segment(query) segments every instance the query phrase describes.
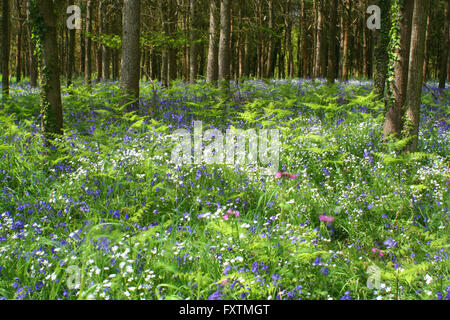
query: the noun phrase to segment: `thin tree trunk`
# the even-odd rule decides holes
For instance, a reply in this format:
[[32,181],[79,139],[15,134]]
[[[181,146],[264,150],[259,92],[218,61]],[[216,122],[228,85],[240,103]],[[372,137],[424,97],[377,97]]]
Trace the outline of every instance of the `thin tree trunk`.
[[228,86],[228,82],[230,78],[230,66],[229,51],[230,29],[230,0],[221,0],[220,15],[220,21],[221,25],[219,45],[218,61],[219,71],[218,78],[222,85]]
[[425,40],[425,57],[423,71],[423,78],[425,83],[428,79],[428,74],[429,54],[429,46],[430,42],[429,38],[431,30],[430,31],[431,25],[431,6],[430,9],[427,15],[427,22]]
[[447,0],[445,11],[445,17],[446,17],[443,30],[443,34],[442,34],[444,42],[442,46],[441,57],[440,61],[439,74],[439,89],[445,89],[447,73],[450,42],[449,34],[450,12],[450,0]]
[[301,48],[303,55],[303,77],[305,78],[309,77],[308,68],[309,61],[308,60],[307,39],[306,18],[306,1],[302,0],[301,19],[301,27],[302,31]]
[[194,83],[197,77],[198,71],[198,43],[197,45],[198,32],[197,27],[198,29],[197,5],[198,7],[197,0],[190,0],[190,14],[191,20],[190,18],[191,23],[190,34],[190,73],[189,78],[191,83]]
[[33,87],[37,87],[38,75],[38,65],[35,54],[34,55],[35,49],[35,39],[33,39],[32,34],[32,27],[30,19],[30,14],[31,0],[27,0],[27,28],[29,45],[28,52],[29,68],[30,82],[30,86]]
[[[425,44],[426,20],[428,9],[430,4],[430,0],[416,0],[415,3],[412,24],[409,67],[409,72],[406,103],[408,107],[406,114],[407,116],[407,121],[408,137],[412,138],[408,144],[407,149],[410,152],[416,152],[418,144],[419,125],[420,117],[420,109],[423,81],[423,74],[424,54]],[[448,34],[448,27],[446,31]]]
[[338,24],[337,18],[338,0],[330,0],[330,25],[329,29],[328,52],[328,59],[327,80],[328,84],[333,84],[335,80],[336,76],[335,72],[337,59],[336,52],[336,46],[337,26],[337,22]]
[[[97,16],[96,31],[97,37],[100,37],[103,33],[103,26],[104,22],[103,11],[103,1],[98,1],[97,8]],[[96,45],[97,52],[96,56],[97,78],[97,82],[101,82],[100,81],[102,77],[102,69],[103,65],[102,61],[103,55],[102,45],[99,41]]]
[[85,58],[85,81],[86,85],[91,86],[92,84],[91,73],[92,75],[92,57],[91,53],[92,49],[92,39],[91,41],[92,33],[92,0],[87,0],[86,9],[86,31]]
[[342,80],[346,80],[348,79],[349,67],[349,42],[350,22],[351,4],[350,0],[344,0],[344,7],[343,30],[343,55],[342,76]]
[[210,0],[210,13],[209,36],[208,63],[207,66],[207,82],[213,83],[218,80],[218,50],[219,22],[219,7],[220,3],[219,0]]
[[1,58],[1,62],[2,84],[2,98],[3,102],[9,95],[9,77],[10,73],[9,69],[10,53],[10,9],[9,0],[2,0],[2,25]]
[[122,61],[121,62],[121,86],[130,97],[130,99],[125,99],[123,103],[129,102],[130,100],[136,102],[139,98],[140,54],[140,0],[124,0],[123,13]]

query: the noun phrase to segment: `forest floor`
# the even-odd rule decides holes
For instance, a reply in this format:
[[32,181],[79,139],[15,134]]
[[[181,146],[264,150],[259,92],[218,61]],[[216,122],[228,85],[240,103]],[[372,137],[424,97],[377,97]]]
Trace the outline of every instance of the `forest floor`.
[[[118,82],[96,84],[91,90],[79,84],[63,90],[65,136],[56,140],[53,152],[44,156],[39,123],[39,92],[25,84],[11,87],[12,99],[0,111],[0,236],[0,299],[450,299],[449,228],[449,88],[441,98],[434,83],[423,89],[419,152],[407,155],[399,152],[404,142],[384,142],[382,138],[383,104],[374,101],[371,82],[353,80],[330,87],[323,81],[289,80],[254,81],[248,80],[231,86],[231,99],[219,90],[202,83],[195,84],[175,83],[168,89],[142,82],[140,109],[119,108]],[[193,134],[193,121],[202,121],[203,133],[213,127],[224,134],[230,126],[245,129],[277,129],[280,137],[279,167],[276,174],[264,174],[262,168],[252,165],[193,164],[177,165],[170,161],[175,142],[172,135],[177,128]]]

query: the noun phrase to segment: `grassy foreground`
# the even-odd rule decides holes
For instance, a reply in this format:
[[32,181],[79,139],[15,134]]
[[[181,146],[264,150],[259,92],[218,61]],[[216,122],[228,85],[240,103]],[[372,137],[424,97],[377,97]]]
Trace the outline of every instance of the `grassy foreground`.
[[[450,299],[449,228],[449,89],[442,98],[433,84],[424,89],[418,154],[404,155],[398,152],[405,142],[382,142],[383,105],[374,101],[370,82],[350,81],[330,88],[320,81],[247,81],[231,86],[231,100],[218,90],[203,83],[192,85],[176,83],[169,89],[142,82],[141,109],[119,108],[118,83],[99,84],[91,91],[81,85],[63,89],[65,135],[48,158],[43,154],[39,123],[39,93],[25,84],[12,88],[12,99],[0,111],[0,235],[0,299]],[[170,135],[177,129],[184,128],[193,132],[193,120],[202,120],[204,129],[216,128],[224,132],[231,126],[244,129],[278,128],[282,145],[279,170],[291,176],[264,175],[252,166],[210,165],[205,164],[177,166],[170,162],[174,142]]]

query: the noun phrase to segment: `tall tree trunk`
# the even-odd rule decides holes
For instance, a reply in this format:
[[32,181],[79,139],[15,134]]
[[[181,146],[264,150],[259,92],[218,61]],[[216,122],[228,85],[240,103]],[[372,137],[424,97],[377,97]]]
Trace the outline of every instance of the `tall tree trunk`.
[[397,28],[392,27],[393,32],[398,31],[400,40],[398,46],[395,42],[396,35],[391,33],[391,42],[390,47],[392,48],[394,59],[388,64],[392,65],[393,73],[393,81],[391,81],[389,89],[390,91],[385,122],[383,130],[385,138],[391,135],[400,137],[403,127],[403,116],[405,112],[404,107],[408,82],[408,70],[411,39],[411,24],[414,5],[413,1],[406,1],[397,10],[392,11],[392,22],[397,24]]
[[[66,66],[67,68],[67,85],[69,88],[72,84],[74,68],[75,52],[75,44],[76,30],[72,29],[68,31],[68,57]],[[66,1],[69,2],[66,4],[70,4],[70,0]]]
[[23,17],[22,12],[21,0],[16,0],[16,6],[18,14],[18,24],[17,37],[17,41],[16,46],[17,44],[16,66],[16,79],[17,83],[21,82],[22,78],[22,49],[23,23],[25,22],[25,18]]
[[307,38],[306,17],[306,1],[302,0],[301,17],[301,31],[302,29],[301,38],[301,49],[303,56],[303,77],[305,78],[309,77],[308,68],[309,62],[308,57],[307,42]]
[[86,40],[85,47],[85,81],[86,85],[91,86],[92,84],[91,73],[92,75],[92,53],[91,55],[92,47],[92,15],[93,11],[92,7],[92,0],[87,0],[86,7],[86,33],[85,42]]
[[191,83],[195,82],[198,72],[198,46],[197,42],[198,38],[198,26],[197,7],[198,5],[197,0],[190,0],[190,20],[191,24],[190,33],[190,73],[189,78]]
[[384,95],[387,74],[388,70],[389,60],[388,48],[389,44],[389,32],[391,28],[390,0],[378,0],[378,3],[377,3],[381,10],[381,29],[375,31],[376,33],[375,63],[374,84],[374,89],[376,94],[380,97]]
[[[96,33],[97,37],[100,37],[103,33],[103,26],[104,22],[103,11],[103,1],[98,1],[97,6],[97,14]],[[102,45],[100,41],[96,44],[97,53],[96,56],[97,78],[97,82],[101,82],[100,81],[102,77],[102,69],[103,65],[102,60],[103,56],[102,51]]]
[[[177,76],[177,62],[176,58],[177,54],[177,50],[172,43],[170,44],[168,50],[168,64],[167,68],[168,76],[168,81],[176,80]],[[169,0],[168,15],[170,22],[168,29],[169,35],[172,40],[176,41],[176,35],[177,17],[176,13],[177,11],[176,4],[176,0]]]
[[[122,61],[121,62],[121,87],[127,94],[131,96],[131,101],[138,101],[139,97],[140,55],[140,0],[124,0],[123,13]],[[122,103],[126,103],[130,101],[128,98]]]
[[30,10],[34,21],[33,30],[33,34],[40,46],[40,75],[41,101],[41,126],[46,142],[48,147],[55,134],[63,134],[63,118],[61,97],[60,84],[60,75],[57,36],[57,19],[54,10],[54,5],[52,0],[41,0],[32,3]]
[[342,80],[346,80],[348,79],[349,67],[349,40],[350,24],[351,4],[350,0],[344,0],[344,11],[343,16],[344,14],[343,23],[343,54],[342,75]]
[[[412,138],[408,144],[407,149],[410,152],[416,152],[418,144],[419,125],[420,117],[420,109],[423,81],[423,74],[424,54],[425,44],[426,20],[428,9],[430,5],[430,0],[416,0],[415,2],[412,25],[409,67],[409,71],[406,103],[408,107],[406,114],[407,114],[407,120],[408,137]],[[448,35],[448,27],[446,31]]]
[[[107,46],[104,44],[101,45],[102,57],[102,65],[103,63],[102,70],[102,76],[103,80],[109,80],[110,78],[110,73],[111,53],[111,49]],[[109,25],[104,22],[102,23],[103,27],[102,33],[108,33],[109,31]]]
[[327,80],[328,84],[334,83],[336,76],[335,72],[337,59],[336,52],[336,47],[337,25],[338,21],[337,18],[338,0],[331,0],[330,7],[330,25],[329,29],[328,52],[328,59]]
[[[265,73],[265,77],[268,78],[272,76],[274,75],[270,72],[272,71],[273,59],[274,46],[275,46],[274,36],[270,33],[269,36],[267,48],[267,64]],[[273,0],[268,0],[268,6],[269,4],[268,13],[268,27],[271,32],[275,31],[274,30],[273,11]]]
[[294,57],[293,53],[292,34],[292,20],[290,15],[291,13],[291,0],[286,1],[285,15],[285,19],[286,37],[286,44],[288,52],[288,56],[287,73],[289,78],[293,78],[294,76]]
[[29,41],[28,50],[29,70],[30,82],[30,86],[33,87],[37,87],[38,75],[38,65],[35,54],[34,55],[35,49],[35,39],[33,39],[32,34],[32,29],[33,27],[30,20],[30,14],[31,0],[27,0],[27,23],[28,43]]
[[427,18],[427,22],[425,40],[425,57],[423,71],[423,78],[425,83],[428,79],[428,75],[429,55],[429,48],[430,42],[429,38],[431,30],[430,31],[431,25],[431,6],[429,12],[428,10]]
[[208,57],[207,72],[207,82],[213,83],[218,80],[218,60],[219,24],[219,7],[220,3],[219,0],[210,0],[210,8],[209,41]]
[[10,71],[9,73],[10,50],[10,9],[9,0],[2,0],[2,23],[1,60],[2,85],[2,100],[6,100],[9,95],[9,79]]
[[445,17],[446,17],[444,25],[442,32],[442,36],[444,40],[442,46],[440,63],[439,72],[439,89],[445,89],[446,80],[447,76],[448,61],[450,42],[449,34],[450,6],[450,0],[447,0],[445,10]]
[[228,83],[230,75],[230,66],[229,51],[230,29],[230,0],[221,0],[220,15],[220,21],[221,25],[219,45],[218,62],[219,68],[218,72],[219,72],[218,76],[220,83],[228,88]]
[[[162,84],[167,87],[169,83],[169,74],[168,70],[169,58],[169,47],[167,43],[163,44],[162,53],[161,77]],[[162,1],[161,4],[161,13],[162,25],[164,34],[167,38],[170,32],[169,25],[169,10],[168,5],[166,1]]]

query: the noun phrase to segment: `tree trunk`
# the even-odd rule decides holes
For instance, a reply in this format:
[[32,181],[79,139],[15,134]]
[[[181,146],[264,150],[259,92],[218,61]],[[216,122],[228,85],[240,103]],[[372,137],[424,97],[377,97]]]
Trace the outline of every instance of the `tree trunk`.
[[33,87],[37,87],[38,69],[37,71],[38,65],[35,54],[34,55],[35,49],[35,39],[33,39],[32,34],[32,27],[33,27],[30,20],[30,16],[31,0],[27,0],[27,27],[28,39],[29,43],[28,48],[29,71],[30,81],[30,86]]
[[[265,78],[269,78],[273,75],[271,71],[272,71],[273,58],[274,44],[275,46],[274,36],[270,33],[269,36],[267,48],[267,64],[265,74]],[[273,0],[268,0],[269,9],[268,14],[268,23],[269,23],[268,27],[271,32],[275,31],[274,30],[273,15]]]
[[[104,30],[103,23],[104,25],[103,8],[103,1],[98,1],[97,8],[97,16],[96,31],[97,37],[100,37],[103,33],[103,28]],[[102,45],[100,41],[96,46],[97,52],[96,56],[97,78],[97,82],[101,82],[100,81],[102,77],[102,69],[103,65],[102,60],[103,56],[102,51]]]
[[191,25],[190,32],[190,73],[189,78],[191,83],[194,83],[197,77],[198,71],[198,46],[197,42],[198,38],[198,26],[197,7],[198,5],[197,0],[190,0],[190,21]]
[[125,0],[123,8],[123,25],[122,50],[121,73],[121,87],[131,97],[122,102],[125,103],[131,101],[137,102],[139,98],[140,54],[140,0]]
[[[392,49],[394,58],[391,62],[393,70],[393,80],[390,84],[390,94],[391,96],[388,102],[388,106],[383,130],[385,138],[391,135],[399,137],[403,128],[403,116],[405,112],[404,107],[406,97],[406,93],[408,81],[408,71],[410,48],[412,15],[414,4],[412,1],[405,1],[403,6],[400,6],[399,10],[392,12],[393,22],[397,20],[400,40],[399,45]],[[397,36],[393,35],[390,40],[394,42]],[[396,28],[391,29],[396,30]]]
[[[407,149],[410,152],[416,152],[418,144],[419,125],[420,117],[420,109],[423,81],[423,74],[424,54],[425,44],[426,20],[428,9],[430,4],[430,0],[416,0],[415,3],[412,24],[409,67],[409,72],[406,103],[408,107],[406,114],[407,114],[407,120],[408,137],[412,138],[408,144]],[[448,29],[446,31],[448,35]]]
[[301,48],[303,56],[303,77],[305,78],[309,77],[308,69],[309,59],[308,61],[307,38],[306,17],[306,1],[302,0],[301,17],[301,27],[302,31],[301,36]]
[[91,86],[92,84],[91,73],[92,75],[92,55],[91,57],[92,41],[91,39],[92,35],[92,0],[87,0],[86,9],[86,20],[85,53],[85,81],[86,85]]
[[336,46],[337,26],[337,22],[338,24],[337,18],[338,0],[331,0],[330,7],[330,25],[329,30],[328,53],[328,61],[327,80],[328,84],[333,84],[335,80],[336,76],[335,72],[337,59],[336,52]]
[[209,41],[208,57],[207,70],[207,82],[213,83],[218,80],[218,54],[219,18],[219,0],[210,0],[210,8]]
[[448,61],[450,43],[449,32],[450,9],[450,0],[447,0],[445,11],[445,17],[446,17],[443,30],[442,31],[442,35],[443,43],[441,51],[441,55],[439,71],[439,89],[445,89],[447,73]]
[[342,74],[341,76],[343,81],[348,79],[349,67],[349,38],[350,22],[351,4],[350,0],[344,0],[344,11],[343,16],[344,14],[343,23],[343,55]]
[[218,78],[222,85],[228,87],[228,83],[230,75],[230,66],[229,51],[230,29],[230,0],[221,0],[220,15],[220,21],[221,25],[219,45],[218,61],[219,71]]
[[[40,45],[40,73],[41,103],[41,126],[46,142],[46,146],[50,146],[49,142],[54,139],[55,135],[63,134],[63,118],[60,85],[60,76],[58,50],[57,35],[57,19],[54,10],[54,5],[52,0],[41,0],[32,3],[31,10],[31,14],[34,18],[33,33]],[[45,29],[45,32],[41,31]]]
[[430,31],[431,25],[431,6],[430,9],[427,15],[427,22],[425,40],[425,57],[423,71],[423,78],[425,83],[428,79],[428,74],[429,54],[429,50],[428,50],[430,42],[429,38],[431,30]]
[[4,102],[9,95],[9,74],[10,46],[10,9],[9,0],[2,0],[2,25],[1,58],[1,62],[2,84],[2,99]]
[[384,94],[387,74],[388,70],[389,60],[388,48],[389,44],[389,32],[391,28],[390,0],[378,0],[378,5],[381,10],[381,29],[375,31],[376,33],[375,63],[374,84],[374,89],[376,94],[381,98]]

